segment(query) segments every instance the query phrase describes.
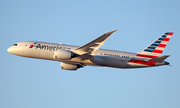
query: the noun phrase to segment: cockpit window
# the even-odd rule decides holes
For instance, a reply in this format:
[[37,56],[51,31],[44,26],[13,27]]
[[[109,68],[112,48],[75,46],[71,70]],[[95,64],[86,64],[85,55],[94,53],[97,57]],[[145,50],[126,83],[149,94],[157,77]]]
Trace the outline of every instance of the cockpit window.
[[17,44],[12,45],[15,46],[17,46]]

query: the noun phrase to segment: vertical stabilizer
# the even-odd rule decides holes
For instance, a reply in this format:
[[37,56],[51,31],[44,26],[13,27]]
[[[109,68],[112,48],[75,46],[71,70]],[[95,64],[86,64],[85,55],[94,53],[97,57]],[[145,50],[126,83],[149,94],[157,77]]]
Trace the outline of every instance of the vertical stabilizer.
[[173,32],[168,32],[164,34],[160,37],[147,47],[143,50],[142,51],[137,53],[136,57],[141,58],[151,59],[154,58],[159,57],[162,53],[163,51],[170,39],[173,34]]

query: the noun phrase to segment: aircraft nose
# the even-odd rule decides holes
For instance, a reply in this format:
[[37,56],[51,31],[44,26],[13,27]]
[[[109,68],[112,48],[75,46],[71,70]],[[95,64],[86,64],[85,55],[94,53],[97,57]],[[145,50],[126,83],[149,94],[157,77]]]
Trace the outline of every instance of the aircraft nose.
[[15,51],[15,48],[12,46],[8,48],[7,51],[8,52],[12,54],[14,54],[18,51]]
[[19,48],[16,46],[12,46],[8,48],[7,51],[8,52],[12,54],[17,55],[19,54]]
[[7,49],[7,52],[11,53],[12,52],[12,48],[11,47]]

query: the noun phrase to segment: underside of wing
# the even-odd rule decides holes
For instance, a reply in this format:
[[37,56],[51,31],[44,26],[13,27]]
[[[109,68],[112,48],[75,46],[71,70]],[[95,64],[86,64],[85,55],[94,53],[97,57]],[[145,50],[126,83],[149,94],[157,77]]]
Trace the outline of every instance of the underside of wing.
[[115,32],[118,30],[113,30],[115,31],[111,31],[107,33],[106,33],[94,40],[78,48],[73,51],[74,52],[81,55],[84,54],[86,54],[93,55],[95,51],[97,51],[101,45],[103,45],[106,40]]

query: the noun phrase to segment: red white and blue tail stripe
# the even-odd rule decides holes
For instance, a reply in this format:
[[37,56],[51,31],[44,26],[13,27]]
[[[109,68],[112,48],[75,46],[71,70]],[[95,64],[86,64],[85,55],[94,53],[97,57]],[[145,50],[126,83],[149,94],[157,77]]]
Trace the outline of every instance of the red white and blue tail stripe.
[[163,51],[170,39],[173,34],[173,32],[168,32],[164,34],[160,37],[147,47],[136,55],[136,57],[141,58],[150,59],[155,58],[161,55]]

